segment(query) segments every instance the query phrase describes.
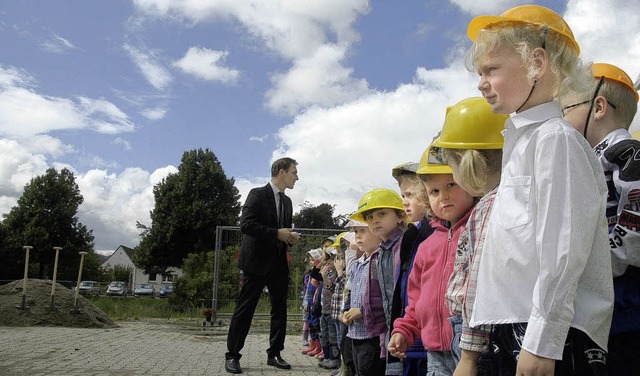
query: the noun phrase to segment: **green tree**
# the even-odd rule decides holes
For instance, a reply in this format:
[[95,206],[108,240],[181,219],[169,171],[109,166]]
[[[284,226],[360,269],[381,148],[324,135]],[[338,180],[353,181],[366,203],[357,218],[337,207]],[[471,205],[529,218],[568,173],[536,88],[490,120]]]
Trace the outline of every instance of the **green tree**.
[[329,229],[339,227],[343,224],[342,216],[333,217],[335,206],[327,203],[323,203],[315,207],[306,201],[300,205],[301,209],[298,213],[294,214],[292,220],[296,227],[300,228],[323,229]]
[[25,186],[23,193],[18,202],[4,218],[2,225],[4,235],[0,252],[2,260],[2,274],[4,278],[13,279],[23,278],[24,262],[23,244],[34,247],[30,253],[30,277],[45,278],[52,278],[55,253],[53,247],[62,247],[59,256],[57,279],[62,280],[73,280],[77,275],[80,257],[79,252],[84,251],[89,253],[85,258],[84,275],[90,276],[97,273],[97,256],[93,252],[93,232],[79,222],[77,215],[78,208],[83,199],[72,172],[66,169],[60,171],[50,168],[45,174],[34,178]]
[[201,253],[215,249],[215,231],[217,226],[237,224],[240,211],[239,194],[232,178],[227,178],[215,154],[208,149],[190,150],[184,153],[177,173],[169,175],[154,187],[155,207],[151,214],[151,227],[138,223],[138,228],[142,230],[140,244],[135,248],[133,258],[137,266],[144,269],[148,273],[162,273],[170,266],[181,266],[188,253]]

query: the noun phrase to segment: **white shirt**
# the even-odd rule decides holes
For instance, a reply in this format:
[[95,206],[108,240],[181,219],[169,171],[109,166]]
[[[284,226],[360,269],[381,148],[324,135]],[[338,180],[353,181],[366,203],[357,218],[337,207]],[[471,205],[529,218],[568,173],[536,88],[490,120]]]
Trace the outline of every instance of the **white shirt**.
[[280,217],[279,206],[280,200],[280,196],[279,194],[280,190],[273,182],[269,182],[270,185],[274,193],[275,201],[275,206],[278,220],[280,220],[279,215]]
[[614,300],[605,208],[607,191],[601,166],[590,146],[583,137],[562,119],[557,103],[550,102],[514,115],[505,123],[502,176],[487,232],[484,251],[479,266],[476,298],[470,323],[472,327],[484,324],[529,323],[521,348],[537,355],[548,358],[561,359],[569,327],[581,330],[601,347],[606,350]]

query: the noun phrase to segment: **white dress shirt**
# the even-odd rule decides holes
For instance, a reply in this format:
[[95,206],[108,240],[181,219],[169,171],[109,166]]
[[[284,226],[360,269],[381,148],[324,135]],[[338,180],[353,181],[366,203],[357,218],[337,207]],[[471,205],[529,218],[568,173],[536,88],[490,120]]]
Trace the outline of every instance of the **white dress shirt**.
[[476,298],[470,323],[472,327],[482,324],[501,324],[527,322],[528,326],[522,345],[523,349],[542,357],[561,359],[569,327],[581,330],[602,348],[606,350],[614,300],[605,208],[607,191],[601,165],[590,146],[582,136],[563,120],[557,103],[550,102],[511,116],[505,125],[502,175],[487,233],[484,250],[479,267]]

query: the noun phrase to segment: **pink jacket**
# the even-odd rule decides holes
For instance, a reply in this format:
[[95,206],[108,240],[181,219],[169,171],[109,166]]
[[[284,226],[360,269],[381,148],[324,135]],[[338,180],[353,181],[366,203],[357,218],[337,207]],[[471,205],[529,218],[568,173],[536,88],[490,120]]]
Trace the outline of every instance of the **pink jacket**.
[[408,304],[404,317],[396,319],[392,334],[399,333],[403,335],[409,346],[412,346],[417,338],[421,338],[424,348],[431,351],[443,351],[450,350],[452,338],[452,329],[448,320],[450,313],[445,301],[445,296],[449,279],[453,271],[457,243],[460,235],[466,227],[471,209],[450,229],[445,226],[445,221],[438,219],[431,220],[431,224],[435,232],[419,245],[408,281]]

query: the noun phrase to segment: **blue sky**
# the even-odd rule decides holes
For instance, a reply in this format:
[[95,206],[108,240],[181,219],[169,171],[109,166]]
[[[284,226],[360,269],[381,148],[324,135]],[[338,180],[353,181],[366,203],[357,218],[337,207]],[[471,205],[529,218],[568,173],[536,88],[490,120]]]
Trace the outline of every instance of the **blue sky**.
[[[464,53],[470,44],[466,36],[467,23],[475,15],[498,13],[525,2],[504,0],[398,1],[330,0],[319,1],[237,0],[44,1],[24,0],[0,4],[0,211],[5,214],[16,204],[26,182],[51,167],[72,169],[85,199],[79,211],[80,221],[95,231],[97,250],[112,250],[121,244],[134,248],[139,241],[134,222],[149,223],[149,211],[153,209],[152,186],[177,168],[184,150],[211,148],[243,195],[252,187],[266,183],[271,160],[287,154],[299,161],[300,182],[289,193],[297,206],[303,202],[337,204],[336,214],[352,212],[363,192],[376,187],[396,187],[389,171],[397,164],[418,159],[442,123],[445,109],[463,98],[478,95],[475,76],[463,67]],[[618,64],[634,78],[640,73],[640,1],[538,1],[563,15],[573,29],[585,60]]]

